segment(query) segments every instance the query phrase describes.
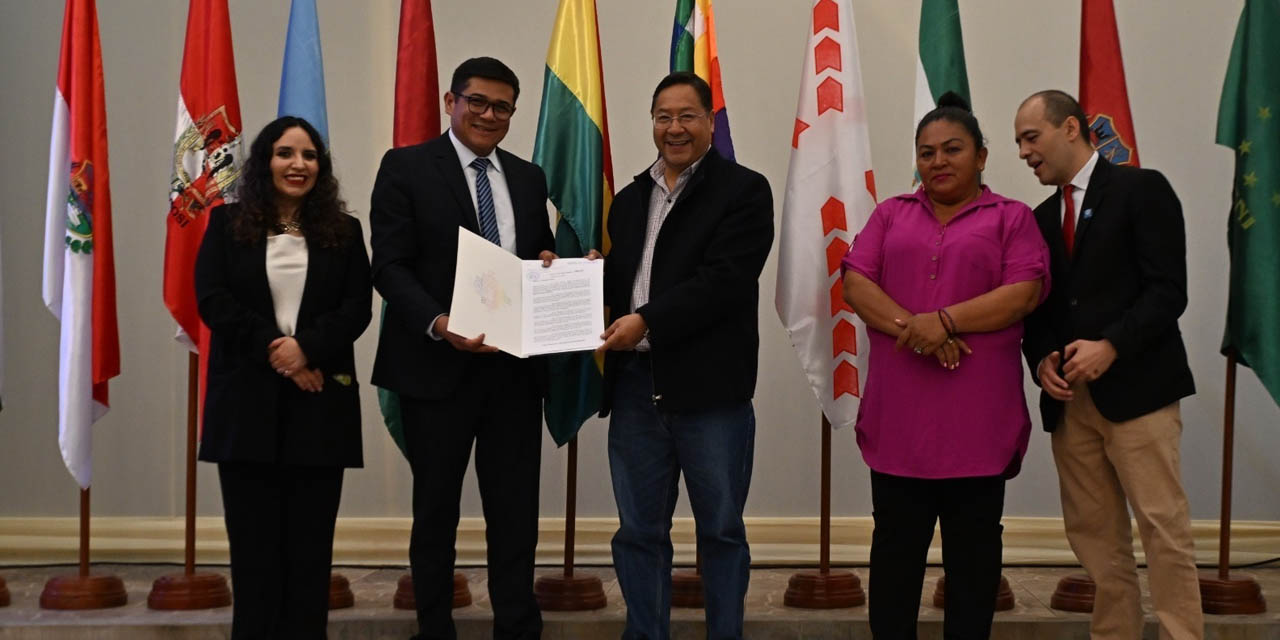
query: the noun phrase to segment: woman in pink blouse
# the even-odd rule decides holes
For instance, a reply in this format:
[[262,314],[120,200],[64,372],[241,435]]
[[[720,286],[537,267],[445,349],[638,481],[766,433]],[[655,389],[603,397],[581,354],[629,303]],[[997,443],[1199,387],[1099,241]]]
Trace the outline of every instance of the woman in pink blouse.
[[871,550],[870,625],[876,639],[914,638],[928,550],[936,522],[940,519],[947,592],[944,635],[949,638],[988,638],[1002,566],[1001,518],[1006,480],[1017,474],[1029,439],[1030,421],[1023,393],[1020,347],[1023,318],[1043,300],[1049,289],[1048,252],[1028,206],[998,195],[980,182],[988,153],[978,124],[964,100],[948,92],[920,122],[916,134],[916,163],[922,186],[917,191],[889,199],[878,206],[844,258],[844,298],[867,325],[870,341],[868,374],[856,426],[857,441],[871,474],[875,526]]

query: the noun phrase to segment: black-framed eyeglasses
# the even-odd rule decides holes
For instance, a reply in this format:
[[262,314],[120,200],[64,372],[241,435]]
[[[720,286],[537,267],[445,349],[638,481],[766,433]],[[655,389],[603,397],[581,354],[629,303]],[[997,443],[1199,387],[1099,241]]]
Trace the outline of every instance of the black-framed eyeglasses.
[[652,116],[653,123],[656,128],[663,129],[669,128],[674,122],[678,122],[682,128],[687,128],[707,117],[708,113],[682,113],[676,116],[666,114],[660,114]]
[[509,103],[498,101],[492,101],[483,96],[475,95],[470,95],[458,93],[454,95],[466,101],[470,113],[477,115],[482,115],[487,110],[492,108],[494,117],[499,120],[509,120],[517,108]]

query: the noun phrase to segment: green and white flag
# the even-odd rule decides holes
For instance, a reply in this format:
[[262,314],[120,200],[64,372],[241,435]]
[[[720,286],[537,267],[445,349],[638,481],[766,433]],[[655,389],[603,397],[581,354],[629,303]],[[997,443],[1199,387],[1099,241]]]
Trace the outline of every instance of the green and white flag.
[[1280,0],[1246,0],[1234,39],[1219,108],[1216,142],[1233,149],[1236,160],[1227,238],[1230,255],[1229,293],[1226,326],[1222,351],[1236,350],[1239,362],[1253,369],[1274,400],[1280,404],[1280,277],[1280,167],[1280,50],[1275,43],[1280,30]]
[[[918,44],[914,118],[912,122],[912,132],[923,117],[937,106],[937,100],[948,91],[954,92],[972,105],[967,76],[960,19],[957,0],[922,0]],[[918,174],[912,184],[918,183]]]

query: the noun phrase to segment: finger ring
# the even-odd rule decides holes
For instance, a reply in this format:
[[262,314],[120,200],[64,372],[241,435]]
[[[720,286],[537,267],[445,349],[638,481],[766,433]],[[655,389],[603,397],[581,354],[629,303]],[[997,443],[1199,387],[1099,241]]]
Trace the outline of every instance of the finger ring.
[[947,344],[954,344],[954,339],[949,337],[946,341]]
[[286,370],[283,368],[278,368],[276,372],[280,374],[283,375],[286,373]]
[[919,347],[915,347],[913,351],[917,354],[921,354],[923,353],[923,349]]

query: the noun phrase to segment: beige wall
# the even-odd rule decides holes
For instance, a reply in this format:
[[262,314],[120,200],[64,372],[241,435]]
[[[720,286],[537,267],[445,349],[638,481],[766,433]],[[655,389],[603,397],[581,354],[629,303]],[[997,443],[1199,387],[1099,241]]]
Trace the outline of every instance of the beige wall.
[[[173,516],[181,512],[186,356],[171,339],[174,326],[161,301],[162,238],[186,6],[177,0],[100,0],[99,7],[109,113],[123,374],[112,383],[113,410],[95,426],[95,514]],[[1220,475],[1223,359],[1217,352],[1223,329],[1226,273],[1225,226],[1232,170],[1230,152],[1213,144],[1216,104],[1241,1],[1117,1],[1136,131],[1145,165],[1163,170],[1181,196],[1187,219],[1190,305],[1181,322],[1201,393],[1184,402],[1184,474],[1195,518],[1216,518]],[[0,419],[0,516],[73,515],[76,508],[75,486],[61,464],[56,443],[56,325],[40,302],[40,260],[51,101],[63,4],[52,0],[2,0],[0,4],[0,126],[3,132],[3,261],[7,387]],[[1076,89],[1079,23],[1077,3],[1040,0],[961,1],[973,104],[992,146],[986,177],[994,189],[1034,204],[1047,194],[1015,156],[1011,122],[1020,98],[1040,88]],[[724,85],[739,160],[767,175],[777,195],[783,191],[809,4],[808,0],[721,0],[716,4]],[[338,173],[355,214],[367,222],[368,198],[380,153],[390,144],[398,2],[321,0],[319,8],[328,84],[329,123]],[[754,516],[809,516],[817,510],[819,417],[772,306],[776,257],[762,275],[760,387],[755,481],[747,509]],[[435,0],[434,5],[442,78],[463,58],[487,53],[502,58],[517,71],[525,92],[505,147],[525,157],[531,154],[546,51],[557,0]],[[621,182],[645,167],[654,155],[646,111],[652,86],[666,71],[672,0],[599,0],[615,172]],[[855,8],[879,192],[887,196],[908,186],[917,2],[856,0]],[[1241,519],[1280,520],[1280,471],[1271,461],[1280,447],[1280,412],[1248,370],[1239,377],[1235,511]],[[274,115],[288,4],[285,0],[232,0],[231,8],[240,96],[246,130],[253,134]],[[410,513],[409,470],[381,427],[372,388],[365,385],[365,468],[346,474],[343,516],[401,516]],[[1037,425],[1024,473],[1009,486],[1006,512],[1011,515],[1058,516],[1056,481],[1046,439]],[[605,454],[606,424],[593,420],[582,431],[580,515],[614,515]],[[868,475],[848,430],[835,435],[834,510],[837,515],[868,515]],[[564,453],[545,440],[543,451],[542,514],[563,514]],[[199,512],[217,516],[221,507],[211,467],[201,465]],[[366,380],[377,338],[372,328],[356,345]],[[463,515],[480,515],[474,481],[467,481]]]

